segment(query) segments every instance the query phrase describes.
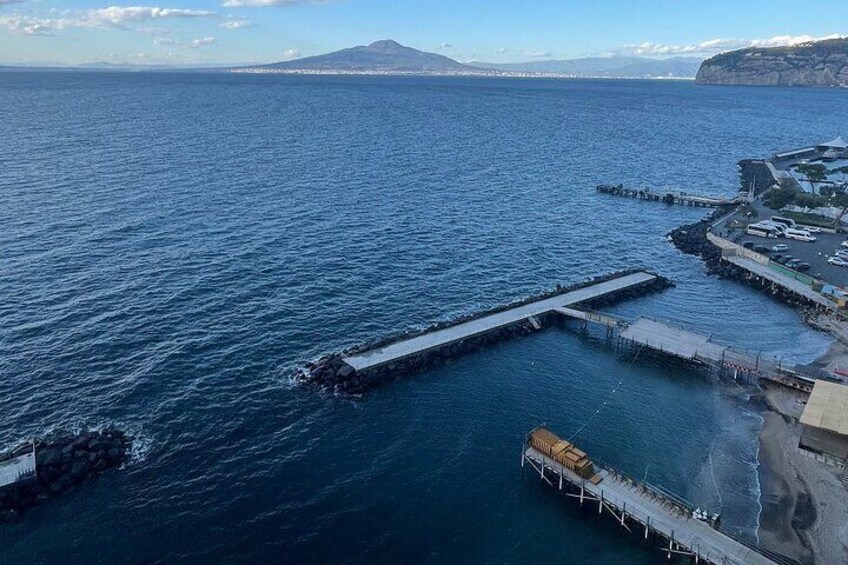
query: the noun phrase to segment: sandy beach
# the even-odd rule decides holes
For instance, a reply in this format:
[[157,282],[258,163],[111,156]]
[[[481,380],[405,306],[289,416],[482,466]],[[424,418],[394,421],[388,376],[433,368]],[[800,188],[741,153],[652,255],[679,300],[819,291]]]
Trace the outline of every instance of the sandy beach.
[[[763,384],[764,396],[770,410],[764,414],[764,421],[760,436],[759,468],[762,506],[759,535],[761,545],[804,564],[811,563],[828,565],[848,562],[848,489],[841,483],[841,470],[830,467],[802,453],[797,447],[801,432],[798,420],[803,410],[805,396],[801,393],[776,385]],[[848,363],[847,351],[843,344],[836,343],[817,363]]]

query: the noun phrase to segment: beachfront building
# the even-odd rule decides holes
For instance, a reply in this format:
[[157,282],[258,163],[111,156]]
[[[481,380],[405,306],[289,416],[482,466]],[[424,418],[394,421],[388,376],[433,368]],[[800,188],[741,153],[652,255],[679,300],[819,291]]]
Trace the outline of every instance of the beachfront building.
[[800,448],[815,455],[819,459],[834,466],[844,466],[848,458],[848,386],[830,382],[817,380],[801,417],[802,432],[799,444]]

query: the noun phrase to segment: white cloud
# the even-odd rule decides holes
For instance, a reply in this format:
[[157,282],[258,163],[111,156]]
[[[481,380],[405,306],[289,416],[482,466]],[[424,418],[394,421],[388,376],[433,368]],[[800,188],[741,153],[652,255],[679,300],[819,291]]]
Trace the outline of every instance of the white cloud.
[[647,56],[670,55],[710,55],[726,51],[752,47],[768,47],[789,46],[816,41],[845,37],[836,33],[827,36],[817,37],[806,35],[795,36],[785,35],[762,39],[726,39],[718,38],[687,45],[673,45],[649,42],[622,46],[614,50],[612,54],[619,55],[638,55]]
[[5,5],[16,3],[21,3],[25,1],[26,0],[0,0],[0,6]]
[[67,12],[64,17],[52,18],[41,18],[28,16],[12,15],[0,18],[0,26],[5,27],[15,33],[22,35],[52,35],[54,31],[72,28],[93,28],[124,27],[125,24],[149,21],[160,21],[178,18],[200,18],[217,16],[215,12],[204,10],[175,9],[154,7],[122,7],[113,6],[105,8],[89,10],[77,13]]
[[282,60],[288,60],[298,58],[301,54],[300,50],[294,49],[288,49],[283,52]]
[[231,8],[236,7],[285,7],[303,4],[323,4],[330,3],[338,0],[224,0],[222,6]]
[[443,42],[439,44],[438,49],[443,49],[441,50],[448,49],[452,49],[453,47],[454,46],[450,43],[446,42]]
[[203,10],[176,9],[152,7],[124,7],[113,6],[105,8],[89,10],[84,17],[96,24],[119,25],[129,21],[135,21],[156,20],[172,18],[194,18],[215,16],[215,12]]
[[219,27],[229,30],[234,30],[252,26],[252,22],[244,18],[240,17],[232,16],[228,16],[227,20],[219,24]]
[[508,52],[510,50],[506,49],[508,48],[502,47],[496,50],[498,51],[495,51],[499,54],[504,54]]
[[217,39],[213,37],[205,37],[186,41],[182,40],[176,40],[168,38],[158,38],[154,40],[154,44],[162,46],[172,46],[185,47],[194,49],[215,44]]

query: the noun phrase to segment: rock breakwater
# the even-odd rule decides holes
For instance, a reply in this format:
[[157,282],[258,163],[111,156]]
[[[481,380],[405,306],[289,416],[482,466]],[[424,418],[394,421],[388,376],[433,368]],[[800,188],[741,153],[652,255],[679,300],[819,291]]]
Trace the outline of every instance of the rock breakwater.
[[[425,350],[384,365],[358,372],[344,361],[345,357],[359,354],[402,341],[542,300],[642,271],[635,268],[596,277],[570,286],[559,285],[551,290],[522,300],[451,320],[437,323],[418,331],[406,331],[366,342],[337,353],[326,355],[296,371],[294,380],[347,394],[361,394],[379,385],[399,379],[406,375],[441,364],[448,360],[495,343],[535,332],[556,322],[561,316],[553,312],[548,312],[508,326],[504,326],[432,349]],[[674,285],[668,278],[657,275],[654,279],[633,287],[610,293],[573,306],[588,308],[608,306],[620,301],[663,290]]]
[[[59,495],[73,487],[109,469],[117,467],[125,461],[133,438],[117,428],[110,427],[103,430],[74,433],[61,431],[53,433],[50,437],[34,441],[36,457],[36,473],[34,477],[8,486],[0,490],[0,522],[14,519],[43,500]],[[33,443],[28,443],[0,456],[1,462],[32,451]]]

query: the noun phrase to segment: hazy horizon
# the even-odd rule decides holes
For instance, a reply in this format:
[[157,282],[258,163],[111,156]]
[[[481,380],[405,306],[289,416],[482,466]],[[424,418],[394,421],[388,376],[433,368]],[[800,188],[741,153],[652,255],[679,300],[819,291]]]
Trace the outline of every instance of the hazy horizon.
[[632,56],[655,58],[686,56],[705,58],[719,52],[751,46],[777,46],[844,35],[844,26],[834,25],[830,16],[842,5],[825,0],[802,19],[791,17],[790,2],[757,0],[741,5],[724,0],[701,7],[665,0],[646,6],[615,0],[589,5],[563,5],[535,0],[518,6],[502,0],[479,4],[384,2],[377,0],[170,0],[152,5],[88,0],[0,0],[0,65],[47,66],[73,66],[100,63],[116,65],[221,66],[278,62],[322,54],[387,38],[422,51],[440,53],[460,62],[514,63],[548,60],[567,60],[591,57]]

